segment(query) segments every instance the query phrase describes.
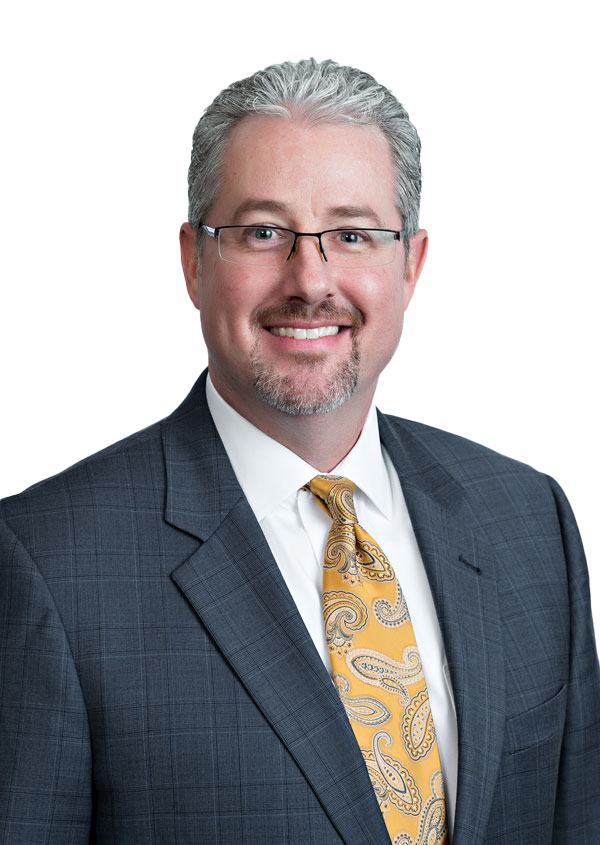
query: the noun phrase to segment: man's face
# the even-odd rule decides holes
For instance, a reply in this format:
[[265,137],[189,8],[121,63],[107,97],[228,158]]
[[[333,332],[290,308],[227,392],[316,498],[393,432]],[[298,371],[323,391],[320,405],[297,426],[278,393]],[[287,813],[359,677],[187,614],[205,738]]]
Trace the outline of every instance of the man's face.
[[[426,254],[426,232],[421,232],[411,240],[411,258],[407,264],[403,242],[398,242],[393,263],[372,268],[333,266],[322,259],[316,238],[299,238],[296,256],[278,266],[245,266],[221,260],[216,239],[205,237],[198,282],[192,236],[184,227],[182,235],[183,262],[190,296],[201,312],[202,329],[209,354],[209,370],[217,390],[238,411],[252,420],[262,419],[266,413],[306,414],[328,412],[350,398],[369,407],[379,375],[395,351],[401,334],[404,314]],[[245,118],[231,133],[227,149],[221,190],[205,221],[211,226],[269,224],[307,233],[343,227],[402,229],[402,220],[394,202],[394,175],[389,145],[381,132],[374,127],[330,124],[310,127],[280,117]],[[283,328],[313,330],[306,338],[291,337],[275,331]],[[322,327],[330,327],[322,337],[309,337]]]

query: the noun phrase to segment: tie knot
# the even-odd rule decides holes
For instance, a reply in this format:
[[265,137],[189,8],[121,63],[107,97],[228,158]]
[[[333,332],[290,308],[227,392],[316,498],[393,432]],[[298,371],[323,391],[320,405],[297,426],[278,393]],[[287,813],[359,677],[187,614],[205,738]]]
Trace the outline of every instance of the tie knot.
[[317,475],[304,487],[312,492],[328,511],[334,521],[342,524],[353,525],[357,523],[357,518],[353,501],[354,483],[348,479],[337,475]]

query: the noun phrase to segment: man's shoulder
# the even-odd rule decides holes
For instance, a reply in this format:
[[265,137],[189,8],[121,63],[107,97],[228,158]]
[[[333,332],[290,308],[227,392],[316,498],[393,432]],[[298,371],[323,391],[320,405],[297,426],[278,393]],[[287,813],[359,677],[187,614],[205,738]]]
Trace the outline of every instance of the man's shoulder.
[[16,510],[22,513],[24,508],[37,511],[56,507],[56,503],[68,500],[71,506],[77,507],[78,503],[88,501],[90,496],[99,497],[110,496],[110,490],[133,489],[164,486],[164,470],[163,431],[184,419],[184,429],[201,425],[204,421],[193,418],[191,422],[187,422],[190,416],[203,402],[205,373],[197,381],[186,398],[171,414],[84,458],[56,474],[36,483],[19,493],[0,500],[0,518],[7,519]]
[[35,522],[38,526],[40,518],[49,523],[58,523],[65,518],[65,514],[92,509],[123,507],[144,495],[151,495],[153,490],[164,487],[161,430],[165,420],[161,420],[114,443],[82,459],[51,477],[41,480],[19,493],[0,500],[0,519],[19,534],[28,533],[27,526]]
[[380,431],[383,443],[394,461],[393,449],[398,445],[410,456],[409,469],[401,478],[401,483],[415,486],[415,476],[419,477],[426,488],[437,493],[442,500],[455,502],[459,499],[465,502],[475,524],[502,523],[506,528],[510,522],[539,524],[541,533],[549,528],[558,530],[557,513],[565,525],[576,526],[575,520],[567,499],[560,485],[549,475],[529,465],[462,436],[414,421],[382,414],[380,418]]
[[549,493],[551,488],[560,489],[554,480],[543,472],[522,461],[501,453],[489,447],[460,435],[418,422],[385,414],[380,414],[380,427],[388,430],[388,440],[396,438],[409,452],[418,453],[420,467],[434,466],[441,467],[450,477],[464,488],[482,485],[519,486],[532,485]]

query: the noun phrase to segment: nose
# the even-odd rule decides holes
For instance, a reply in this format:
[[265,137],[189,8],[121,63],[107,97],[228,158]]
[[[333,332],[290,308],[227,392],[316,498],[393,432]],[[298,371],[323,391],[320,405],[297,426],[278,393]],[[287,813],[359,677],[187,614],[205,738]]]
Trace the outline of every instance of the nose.
[[335,279],[330,266],[323,257],[317,237],[298,237],[293,252],[282,268],[282,284],[284,294],[291,299],[300,299],[310,305],[335,295]]

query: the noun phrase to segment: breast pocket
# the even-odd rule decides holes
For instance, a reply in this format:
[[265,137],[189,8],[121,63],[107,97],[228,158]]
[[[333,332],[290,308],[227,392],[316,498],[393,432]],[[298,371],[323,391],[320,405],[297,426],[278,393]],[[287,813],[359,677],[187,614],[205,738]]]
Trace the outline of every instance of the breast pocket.
[[[486,842],[495,845],[526,842],[530,845],[541,845],[551,841],[555,799],[567,699],[565,685],[554,696],[526,712],[514,716],[507,720],[505,728],[504,744],[496,790],[490,814]],[[527,831],[524,839],[523,820],[527,820]]]
[[505,744],[506,750],[512,755],[518,754],[551,741],[555,738],[561,739],[565,719],[567,696],[567,688],[564,684],[555,695],[541,704],[521,714],[516,715],[508,719],[506,723]]

